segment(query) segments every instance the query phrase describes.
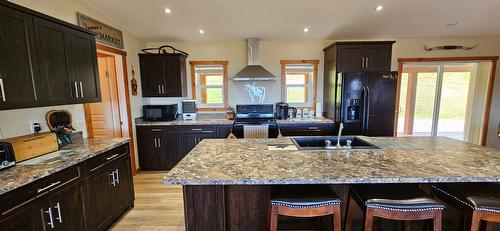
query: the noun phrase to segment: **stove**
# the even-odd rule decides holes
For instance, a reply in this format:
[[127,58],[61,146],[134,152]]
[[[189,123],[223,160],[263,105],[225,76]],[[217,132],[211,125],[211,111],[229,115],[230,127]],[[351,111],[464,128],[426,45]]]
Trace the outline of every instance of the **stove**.
[[244,138],[244,126],[260,125],[264,125],[268,126],[268,138],[274,138],[278,137],[278,129],[276,121],[274,115],[274,104],[250,104],[248,105],[236,105],[236,116],[235,120],[233,124],[233,134],[238,138]]

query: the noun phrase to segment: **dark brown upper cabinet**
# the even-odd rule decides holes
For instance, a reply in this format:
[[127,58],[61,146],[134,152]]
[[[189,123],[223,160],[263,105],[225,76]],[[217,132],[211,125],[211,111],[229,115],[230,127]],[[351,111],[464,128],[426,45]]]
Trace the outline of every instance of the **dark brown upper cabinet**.
[[0,7],[0,102],[0,110],[9,109],[19,107],[33,107],[41,103],[41,87],[39,83],[38,71],[33,24],[33,19],[30,15],[4,7]]
[[186,55],[177,53],[178,54],[139,54],[141,74],[142,97],[187,97]]
[[9,54],[0,56],[0,110],[95,102],[100,101],[100,88],[97,64],[95,34],[79,27],[25,8],[9,2],[0,1],[0,54]]
[[[373,41],[375,42],[342,42],[334,43],[337,49],[337,72],[353,72],[376,71],[389,71],[391,64],[391,57],[393,41],[383,42]],[[328,46],[325,50],[329,50]]]

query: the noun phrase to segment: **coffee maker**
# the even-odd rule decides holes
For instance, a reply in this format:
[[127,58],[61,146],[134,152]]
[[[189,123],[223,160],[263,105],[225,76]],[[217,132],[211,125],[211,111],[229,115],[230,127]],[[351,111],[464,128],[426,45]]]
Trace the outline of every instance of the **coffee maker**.
[[276,111],[275,115],[276,119],[287,119],[289,116],[289,105],[287,103],[283,102],[280,102],[276,103]]

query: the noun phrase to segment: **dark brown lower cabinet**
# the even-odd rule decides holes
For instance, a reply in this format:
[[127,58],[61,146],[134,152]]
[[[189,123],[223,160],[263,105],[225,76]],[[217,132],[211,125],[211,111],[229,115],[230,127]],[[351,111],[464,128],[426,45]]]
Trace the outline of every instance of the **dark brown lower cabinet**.
[[11,215],[4,219],[0,221],[0,230],[5,231],[31,230],[35,231],[44,230],[45,221],[41,218],[43,214],[40,212],[44,209],[42,204],[47,204],[45,203],[34,203],[33,205]]
[[88,177],[87,184],[87,201],[89,201],[87,212],[86,214],[88,218],[87,227],[88,230],[104,230],[110,226],[113,222],[129,209],[133,207],[133,186],[130,165],[130,160],[129,155],[124,155],[117,158],[113,161],[100,167],[100,169]]
[[29,230],[44,230],[69,230],[73,231],[88,230],[105,230],[129,209],[133,206],[133,186],[127,144],[109,151],[77,165],[58,172],[0,196],[0,231]]

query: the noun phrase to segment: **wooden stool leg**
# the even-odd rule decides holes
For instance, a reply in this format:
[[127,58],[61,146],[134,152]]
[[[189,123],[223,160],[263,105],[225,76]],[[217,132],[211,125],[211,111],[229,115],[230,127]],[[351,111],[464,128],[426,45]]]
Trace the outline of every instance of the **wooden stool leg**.
[[478,214],[474,211],[472,214],[470,229],[472,231],[479,231],[480,225],[480,221],[481,221]]
[[372,231],[373,222],[374,216],[373,217],[374,212],[372,208],[367,208],[366,210],[364,226],[364,231]]
[[440,210],[436,212],[436,214],[433,219],[433,223],[434,225],[433,230],[436,231],[441,231],[442,227],[442,210]]
[[277,231],[278,225],[278,218],[277,207],[273,205],[271,205],[270,220],[270,231]]
[[333,209],[334,213],[333,214],[333,231],[341,231],[341,218],[340,205],[333,205]]
[[351,229],[352,223],[355,207],[355,203],[354,199],[350,196],[349,195],[347,202],[347,211],[345,225],[344,231],[350,231]]

